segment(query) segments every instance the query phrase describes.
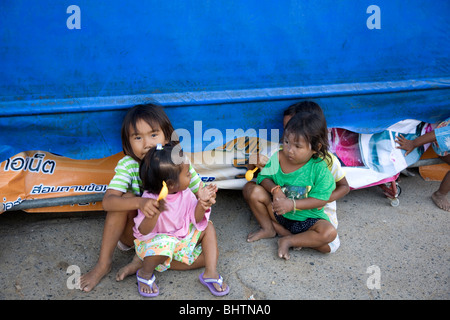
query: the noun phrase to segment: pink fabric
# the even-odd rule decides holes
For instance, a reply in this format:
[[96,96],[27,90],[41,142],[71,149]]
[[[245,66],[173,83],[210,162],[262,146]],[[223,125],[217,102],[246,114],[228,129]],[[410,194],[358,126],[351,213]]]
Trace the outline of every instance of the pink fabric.
[[400,173],[397,174],[391,177],[384,179],[381,180],[371,184],[363,186],[364,187],[356,188],[349,188],[352,190],[366,188],[379,185],[386,183],[388,183],[397,180],[398,176],[399,178]]
[[[189,227],[192,223],[198,231],[202,231],[206,229],[210,214],[210,208],[206,211],[203,220],[198,223],[195,220],[195,210],[198,200],[189,188],[188,188],[183,191],[168,195],[165,200],[165,211],[162,211],[155,226],[151,233],[144,235],[139,232],[139,226],[146,216],[138,209],[138,214],[134,219],[135,225],[133,229],[135,238],[142,241],[148,240],[159,234],[164,234],[177,237],[179,239],[185,238],[189,233]],[[157,199],[158,195],[145,192],[141,197]]]

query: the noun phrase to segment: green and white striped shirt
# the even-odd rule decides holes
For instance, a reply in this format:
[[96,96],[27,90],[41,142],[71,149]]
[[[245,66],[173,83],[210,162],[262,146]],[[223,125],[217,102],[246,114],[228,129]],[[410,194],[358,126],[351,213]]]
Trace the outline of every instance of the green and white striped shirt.
[[[115,169],[115,175],[112,179],[108,187],[110,189],[117,190],[124,193],[130,192],[137,196],[142,196],[142,182],[139,176],[139,163],[129,156],[126,156],[119,161]],[[189,171],[191,174],[191,179],[189,187],[194,194],[198,191],[201,181],[200,177],[192,166],[191,163],[189,167]]]

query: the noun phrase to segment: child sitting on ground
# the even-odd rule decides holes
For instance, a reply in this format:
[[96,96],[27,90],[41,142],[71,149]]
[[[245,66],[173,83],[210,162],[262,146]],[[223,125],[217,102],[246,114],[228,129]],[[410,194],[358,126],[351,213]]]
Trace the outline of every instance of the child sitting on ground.
[[[331,222],[336,229],[338,228],[337,209],[336,201],[346,195],[350,190],[344,171],[341,166],[339,159],[329,151],[328,153],[329,157],[325,157],[324,159],[327,163],[329,169],[335,179],[336,187],[333,191],[327,203],[324,207],[324,211],[328,216]],[[301,112],[307,112],[312,113],[318,116],[322,122],[323,132],[328,131],[325,116],[320,106],[315,102],[306,100],[291,105],[283,112],[283,127],[286,127],[287,124],[292,117]],[[253,169],[252,164],[256,164],[261,169],[265,166],[269,158],[260,154],[255,155],[251,155],[249,159],[249,169]],[[340,246],[339,234],[333,241],[327,245],[320,248],[322,253],[334,253]],[[252,181],[244,185],[243,192],[244,198],[248,201],[249,196],[256,184]]]
[[226,295],[229,291],[229,286],[224,283],[222,277],[217,273],[218,249],[215,228],[209,220],[211,199],[213,199],[216,191],[214,186],[200,187],[198,194],[198,200],[189,188],[190,178],[189,163],[183,155],[181,148],[168,145],[163,146],[159,144],[156,148],[151,149],[145,156],[140,167],[140,175],[145,192],[142,197],[156,199],[165,181],[168,191],[168,195],[164,200],[160,200],[160,212],[149,218],[139,210],[135,222],[134,230],[136,253],[143,262],[143,267],[136,272],[138,282],[139,292],[142,296],[153,297],[159,295],[159,290],[155,283],[154,269],[160,272],[167,270],[173,260],[192,266],[203,250],[205,271],[199,275],[200,282],[208,288],[213,295],[220,296]]
[[281,237],[278,242],[278,256],[285,259],[289,259],[289,247],[309,247],[323,252],[324,248],[337,237],[337,232],[323,209],[335,187],[334,179],[328,168],[324,158],[328,157],[328,147],[327,130],[323,128],[323,121],[315,114],[307,112],[299,112],[287,123],[283,137],[282,148],[271,157],[258,176],[257,182],[246,199],[255,217],[260,224],[261,229],[249,235],[247,241],[252,242],[264,238],[274,237],[278,233]]

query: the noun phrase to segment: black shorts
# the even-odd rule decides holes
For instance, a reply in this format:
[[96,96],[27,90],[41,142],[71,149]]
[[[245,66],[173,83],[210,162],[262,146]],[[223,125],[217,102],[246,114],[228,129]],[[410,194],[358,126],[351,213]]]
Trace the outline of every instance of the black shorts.
[[316,218],[309,218],[304,221],[300,221],[288,219],[281,215],[277,215],[275,212],[274,215],[276,219],[283,227],[289,231],[294,234],[296,234],[307,231],[310,228],[320,219]]

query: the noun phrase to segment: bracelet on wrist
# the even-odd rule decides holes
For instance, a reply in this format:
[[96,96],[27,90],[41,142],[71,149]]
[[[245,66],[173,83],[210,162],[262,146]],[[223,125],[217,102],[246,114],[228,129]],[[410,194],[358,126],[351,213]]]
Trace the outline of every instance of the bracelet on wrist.
[[274,193],[276,189],[277,190],[279,187],[281,189],[280,185],[277,185],[271,189],[270,192],[273,196]]

